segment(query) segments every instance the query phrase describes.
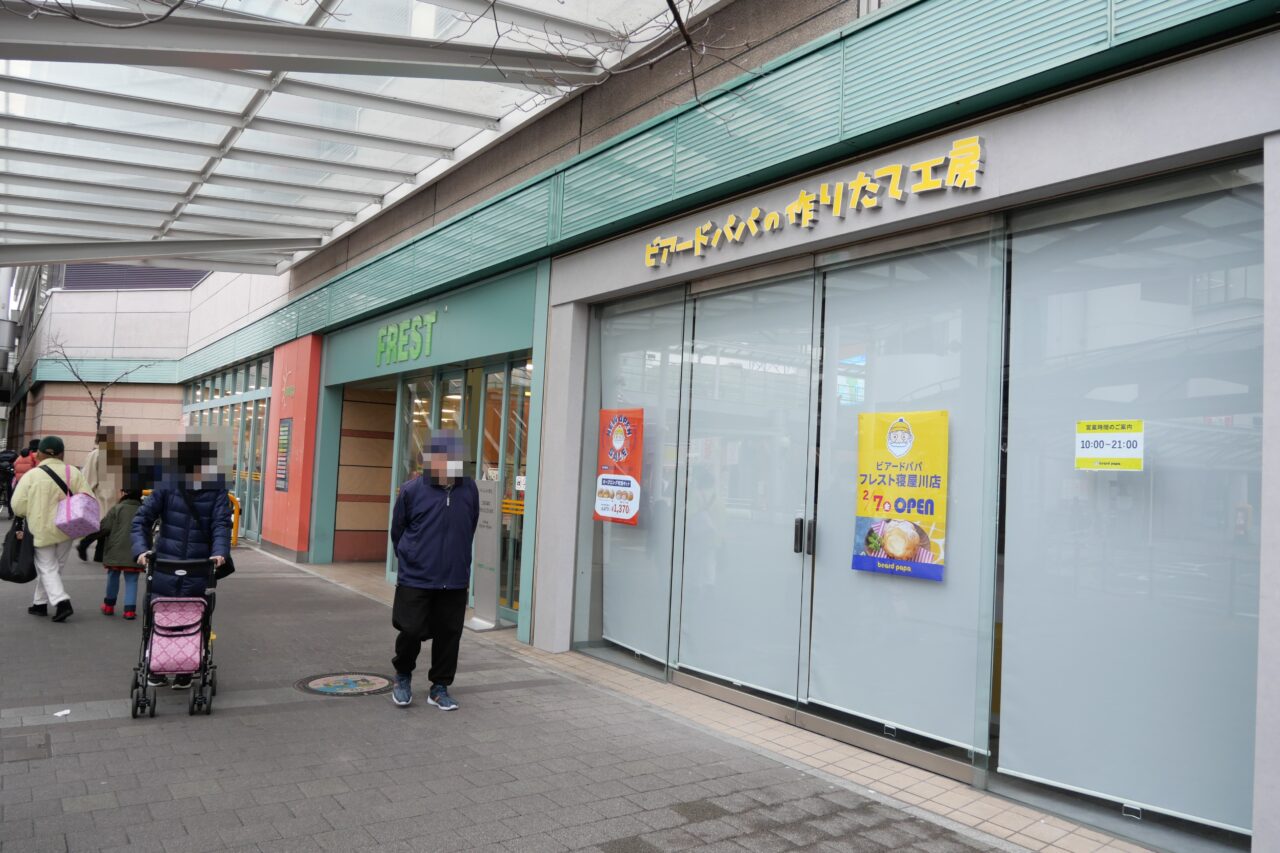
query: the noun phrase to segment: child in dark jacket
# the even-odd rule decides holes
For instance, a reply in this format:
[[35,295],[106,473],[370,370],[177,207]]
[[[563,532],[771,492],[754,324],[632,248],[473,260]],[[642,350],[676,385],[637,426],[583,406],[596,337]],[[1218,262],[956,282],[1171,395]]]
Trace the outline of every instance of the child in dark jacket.
[[121,501],[109,510],[100,525],[101,538],[104,543],[103,564],[107,572],[107,584],[101,611],[106,616],[114,615],[122,574],[125,588],[123,618],[130,621],[136,618],[138,576],[142,570],[133,559],[131,536],[134,516],[142,505],[141,490],[121,490]]

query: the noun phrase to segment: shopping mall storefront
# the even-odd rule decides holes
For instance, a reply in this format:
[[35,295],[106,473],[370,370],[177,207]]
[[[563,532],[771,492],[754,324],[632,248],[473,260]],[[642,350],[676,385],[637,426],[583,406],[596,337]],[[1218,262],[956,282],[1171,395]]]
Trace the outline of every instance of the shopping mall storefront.
[[376,564],[393,584],[397,566],[388,535],[391,506],[402,484],[422,472],[422,456],[432,431],[449,428],[463,434],[466,449],[465,474],[494,489],[498,553],[477,560],[478,583],[495,588],[498,622],[518,623],[522,580],[533,555],[524,550],[526,499],[536,485],[537,428],[533,354],[539,267],[530,267],[349,326],[323,337],[311,560]]
[[[546,648],[575,647],[1013,798],[1142,819],[1141,832],[1249,834],[1252,825],[1263,524],[1264,361],[1264,278],[1277,283],[1264,251],[1280,168],[1280,112],[1248,78],[1280,74],[1274,35],[862,158],[556,259],[551,276],[545,429],[569,440],[545,448],[534,639]],[[1204,120],[1186,131],[1189,107]],[[553,518],[547,506],[576,507]]]

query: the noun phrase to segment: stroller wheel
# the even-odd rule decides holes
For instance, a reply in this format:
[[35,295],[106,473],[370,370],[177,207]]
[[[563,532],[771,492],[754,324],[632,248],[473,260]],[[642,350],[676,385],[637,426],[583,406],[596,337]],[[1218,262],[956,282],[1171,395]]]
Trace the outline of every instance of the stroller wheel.
[[217,669],[215,665],[214,667],[211,667],[210,684],[211,689],[210,692],[210,697],[217,695],[217,685],[218,681],[217,676]]
[[192,690],[189,697],[189,705],[188,712],[190,716],[195,716],[197,705],[197,697],[198,691]]
[[201,691],[204,714],[207,716],[212,714],[213,697],[216,692],[216,684],[212,684]]
[[150,694],[148,712],[149,717],[154,718],[157,710],[157,689],[153,686],[149,692]]
[[135,719],[139,716],[141,711],[140,706],[140,699],[136,696],[134,696],[131,703],[131,718]]

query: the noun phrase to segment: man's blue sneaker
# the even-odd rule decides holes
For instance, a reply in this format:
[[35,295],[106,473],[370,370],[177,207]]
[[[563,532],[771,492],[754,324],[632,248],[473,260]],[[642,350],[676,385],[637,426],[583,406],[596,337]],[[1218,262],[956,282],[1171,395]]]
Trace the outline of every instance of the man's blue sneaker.
[[411,704],[413,697],[411,686],[411,675],[405,674],[396,674],[392,694],[393,701],[397,706],[406,707]]
[[444,711],[452,711],[458,709],[458,705],[449,694],[445,685],[437,684],[433,684],[429,692],[428,703]]

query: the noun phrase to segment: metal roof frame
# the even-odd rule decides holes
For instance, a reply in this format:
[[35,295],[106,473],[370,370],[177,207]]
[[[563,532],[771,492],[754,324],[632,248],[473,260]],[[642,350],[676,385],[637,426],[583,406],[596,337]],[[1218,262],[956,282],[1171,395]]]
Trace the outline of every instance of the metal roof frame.
[[[409,192],[412,185],[445,171],[450,160],[467,156],[522,123],[531,112],[523,93],[501,109],[471,104],[502,102],[492,97],[476,100],[452,95],[453,105],[289,77],[294,72],[466,81],[558,96],[576,86],[599,81],[606,72],[601,57],[620,57],[632,51],[610,25],[536,11],[505,0],[418,0],[448,11],[429,31],[440,36],[481,17],[493,17],[508,33],[518,28],[534,46],[511,46],[519,34],[488,45],[451,38],[416,38],[329,27],[336,0],[318,0],[304,22],[294,23],[201,4],[182,9],[152,27],[99,27],[56,15],[9,16],[0,32],[0,92],[21,96],[3,99],[0,127],[0,240],[10,249],[24,239],[34,253],[7,255],[38,263],[35,247],[46,242],[45,263],[71,243],[100,246],[104,262],[120,262],[116,238],[166,246],[164,257],[218,269],[283,271],[289,263]],[[214,142],[204,129],[185,140],[178,128],[159,136],[135,131],[133,123],[104,115],[98,127],[63,119],[75,113],[52,103],[70,103],[226,129]],[[200,238],[230,239],[265,238],[314,242],[273,253],[174,252],[173,244]],[[132,65],[142,72],[98,81],[94,75],[60,78],[56,63]],[[134,0],[93,0],[93,18],[110,26],[138,22]],[[198,91],[213,93],[208,104],[184,99],[178,86],[151,86],[158,73],[206,81]],[[95,153],[94,144],[163,152],[199,160],[186,165],[173,157],[133,160],[115,151]],[[313,141],[293,154],[286,143],[258,141],[255,148],[239,144],[246,130]],[[33,163],[85,174],[89,180],[25,173],[9,163]],[[288,102],[288,119],[263,113],[274,93],[306,100]],[[28,187],[72,196],[45,200],[10,187]],[[341,126],[327,121],[330,111],[314,104],[343,105]],[[173,188],[127,186],[130,177],[173,184]],[[226,175],[223,160],[257,166]],[[439,141],[410,120],[441,126]],[[666,15],[662,0],[632,0],[650,4],[656,17]],[[89,145],[41,144],[47,138],[79,140]],[[9,60],[53,63],[32,71]],[[314,183],[284,170],[317,173]],[[229,86],[242,88],[248,99],[226,94]],[[79,231],[105,239],[87,242]],[[11,139],[5,130],[34,137]],[[75,193],[100,197],[79,202]],[[47,240],[33,233],[44,225]],[[218,187],[241,191],[218,195]]]

